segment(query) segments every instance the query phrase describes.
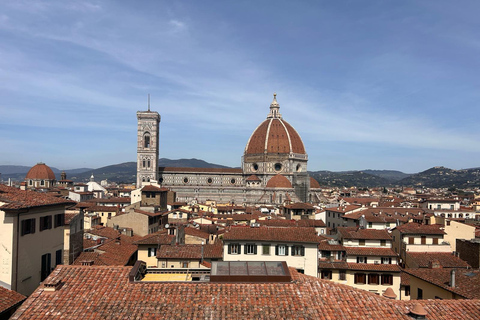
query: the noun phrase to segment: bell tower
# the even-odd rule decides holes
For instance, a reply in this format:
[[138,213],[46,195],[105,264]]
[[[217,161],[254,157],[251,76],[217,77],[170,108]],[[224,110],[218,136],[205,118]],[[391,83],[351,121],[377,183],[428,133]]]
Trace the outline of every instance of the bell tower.
[[138,126],[137,133],[137,180],[136,187],[141,188],[145,183],[153,180],[157,181],[158,179],[159,140],[159,127],[161,118],[158,112],[150,111],[150,99],[148,99],[148,111],[138,111],[137,114]]

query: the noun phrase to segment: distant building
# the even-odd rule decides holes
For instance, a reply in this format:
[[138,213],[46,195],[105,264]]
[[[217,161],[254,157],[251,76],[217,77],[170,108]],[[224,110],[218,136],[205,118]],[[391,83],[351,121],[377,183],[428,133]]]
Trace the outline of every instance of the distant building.
[[274,204],[279,205],[300,202],[314,203],[319,201],[319,184],[307,174],[307,165],[308,157],[302,140],[296,130],[287,122],[283,118],[279,111],[280,108],[275,95],[267,118],[255,130],[248,141],[242,159],[242,169],[222,168],[180,168],[166,167],[158,168],[157,163],[159,152],[159,132],[160,114],[149,110],[137,112],[138,125],[137,140],[137,189],[152,181],[157,181],[161,186],[169,188],[176,192],[176,201],[191,201],[204,202],[208,200],[215,200],[221,203],[250,204]]
[[26,185],[27,189],[49,189],[55,187],[56,183],[56,178],[54,173],[51,168],[44,163],[39,162],[29,170],[25,178]]

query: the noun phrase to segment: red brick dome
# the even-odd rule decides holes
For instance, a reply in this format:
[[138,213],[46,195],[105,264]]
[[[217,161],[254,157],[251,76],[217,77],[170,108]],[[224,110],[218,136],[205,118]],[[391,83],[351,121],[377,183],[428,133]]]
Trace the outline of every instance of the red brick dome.
[[274,95],[274,99],[270,107],[270,113],[265,121],[264,121],[258,126],[249,139],[245,149],[245,155],[261,154],[268,153],[279,153],[288,154],[293,153],[302,154],[306,154],[303,142],[296,130],[287,122],[284,120],[279,112],[279,105],[276,100],[276,95]]
[[290,181],[285,176],[278,174],[274,176],[267,182],[266,188],[292,188],[292,185]]
[[45,164],[43,163],[38,163],[29,170],[26,176],[26,179],[39,180],[56,180],[55,175],[51,168]]
[[310,188],[321,188],[320,185],[317,180],[316,180],[312,177],[310,177]]

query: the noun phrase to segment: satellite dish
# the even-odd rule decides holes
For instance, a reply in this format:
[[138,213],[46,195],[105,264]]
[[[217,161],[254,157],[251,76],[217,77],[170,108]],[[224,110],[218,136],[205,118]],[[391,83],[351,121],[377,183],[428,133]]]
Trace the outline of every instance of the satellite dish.
[[165,226],[165,228],[167,228],[168,229],[170,225],[167,223]]

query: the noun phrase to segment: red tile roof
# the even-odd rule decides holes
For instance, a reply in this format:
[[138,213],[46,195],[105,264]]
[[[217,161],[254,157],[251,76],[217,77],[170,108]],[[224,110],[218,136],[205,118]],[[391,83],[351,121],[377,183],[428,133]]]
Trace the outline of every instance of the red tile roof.
[[321,188],[321,187],[317,180],[312,177],[310,177],[310,188],[312,189],[316,189]]
[[209,239],[209,233],[205,232],[201,230],[189,227],[186,227],[184,230],[186,235],[197,237],[204,239]]
[[347,255],[364,256],[373,256],[390,257],[394,257],[398,256],[392,249],[388,248],[366,247],[345,247],[345,248]]
[[386,230],[364,229],[359,228],[355,227],[338,227],[337,230],[341,235],[343,239],[351,239],[374,240],[391,240],[391,236],[389,234]]
[[278,174],[269,179],[266,186],[268,188],[292,188],[292,185],[290,181],[284,176],[280,174]]
[[411,319],[409,313],[418,302],[427,312],[427,319],[460,319],[467,320],[480,319],[480,300],[426,300],[408,301],[390,300],[366,291],[300,274],[291,267],[292,283],[209,283],[193,282],[187,283],[169,282],[155,283],[149,282],[139,283],[129,282],[128,277],[131,267],[82,266],[57,266],[44,283],[62,283],[56,291],[49,292],[41,285],[17,311],[11,319],[127,319],[185,319],[204,318],[219,319],[223,318],[254,319],[268,318],[279,319]]
[[439,252],[406,252],[406,260],[409,264],[411,268],[428,268],[430,262],[438,261],[443,268],[469,268],[470,266],[468,263],[456,256],[451,253]]
[[257,223],[258,223],[265,226],[274,227],[326,227],[325,223],[321,220],[305,219],[298,220],[276,219],[269,219],[265,220],[258,220]]
[[23,295],[12,290],[7,289],[1,286],[0,287],[0,314],[15,306],[23,301],[23,300],[27,298]]
[[201,256],[202,244],[185,244],[183,245],[163,245],[160,249],[157,254],[157,259],[196,259],[200,260]]
[[297,227],[287,228],[265,227],[232,227],[227,230],[223,236],[224,241],[241,240],[264,241],[291,242],[318,243],[320,238],[316,235],[314,228],[303,228]]
[[162,188],[151,185],[146,185],[148,186],[144,186],[141,190],[143,192],[166,192],[170,190],[167,188]]
[[26,179],[36,179],[41,180],[39,179],[50,180],[54,180],[56,179],[55,175],[53,171],[50,167],[43,163],[38,163],[29,170],[25,178]]
[[300,203],[295,203],[283,206],[288,209],[306,210],[314,210],[314,206],[312,204],[306,203],[302,203],[298,202]]
[[413,222],[409,222],[411,223],[404,224],[396,227],[395,229],[397,229],[402,234],[414,234],[419,235],[417,234],[439,235],[443,235],[446,233],[442,230],[445,226],[437,224],[429,225],[420,224]]
[[169,245],[174,243],[175,241],[175,235],[168,235],[166,231],[167,230],[162,230],[152,234],[149,234],[135,241],[134,244],[141,245],[148,245],[152,244],[161,245]]
[[0,202],[4,202],[6,203],[0,206],[0,210],[10,210],[23,209],[46,206],[57,205],[72,205],[76,203],[76,202],[57,197],[44,193],[26,190],[22,190],[4,185],[0,184]]
[[347,263],[348,265],[348,269],[352,270],[371,271],[375,271],[396,272],[400,272],[400,269],[401,270],[399,266],[395,264],[380,264],[360,263]]
[[421,268],[419,269],[404,269],[403,271],[411,276],[416,277],[430,283],[468,299],[480,299],[480,270],[464,269],[456,269],[455,280],[455,287],[453,288],[449,286],[451,269],[435,268],[436,269]]
[[259,177],[256,175],[253,174],[249,176],[246,180],[247,181],[261,181]]

